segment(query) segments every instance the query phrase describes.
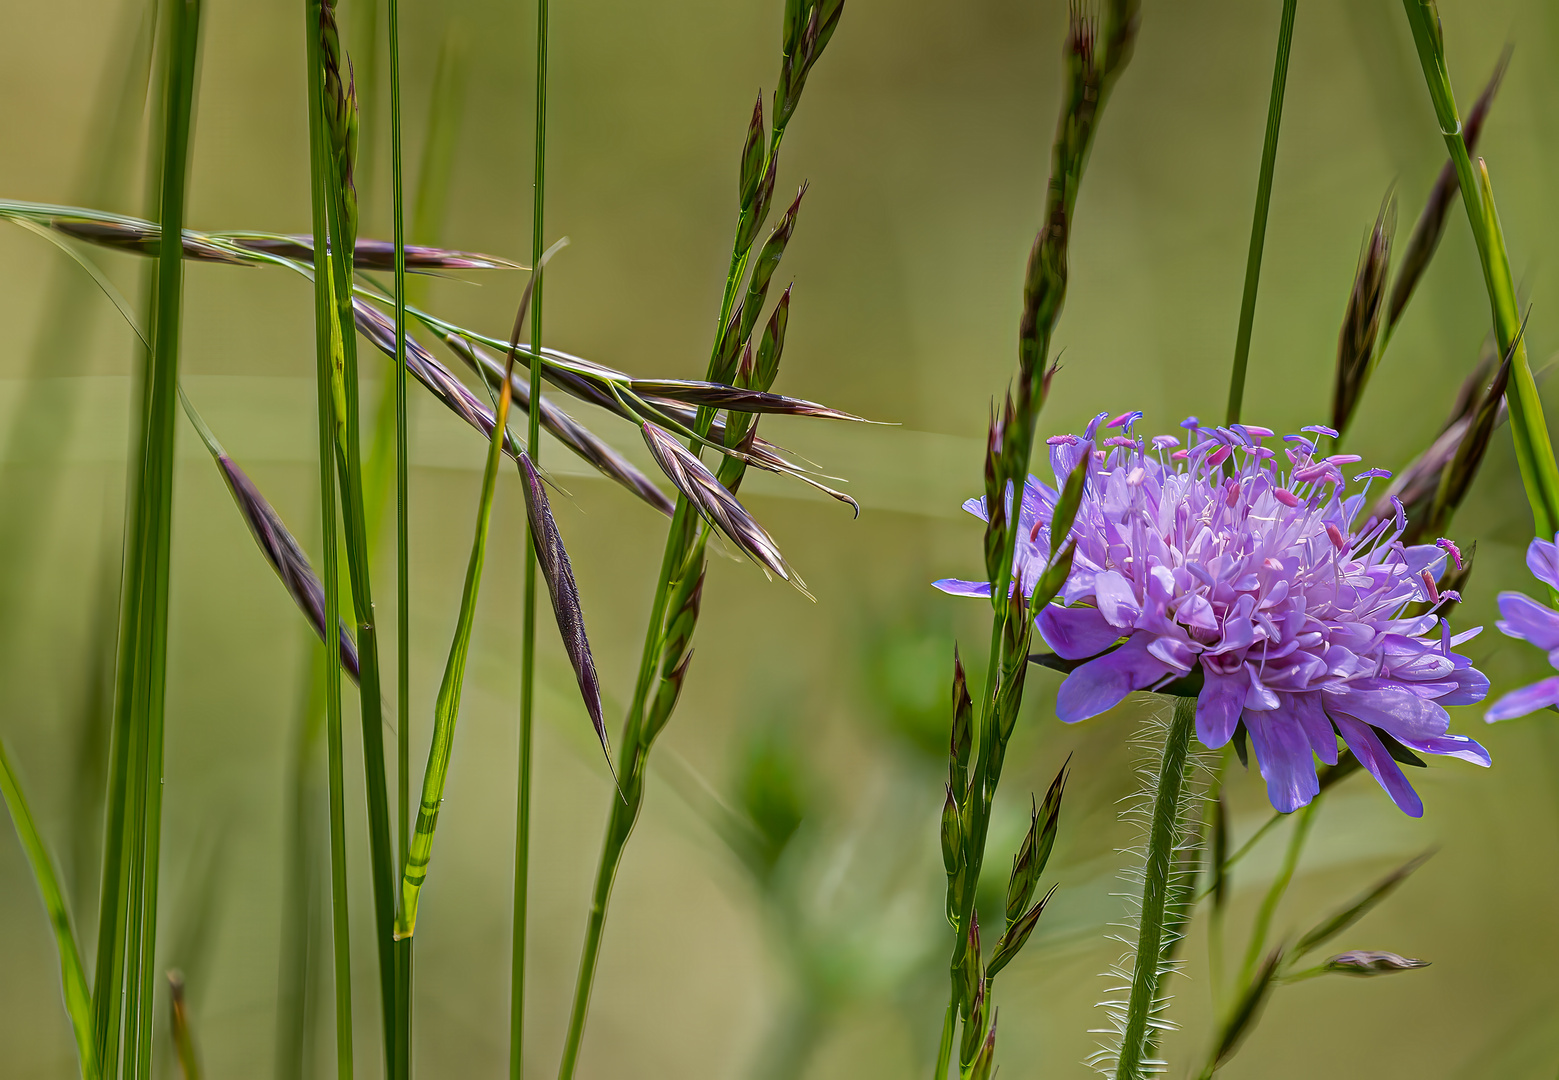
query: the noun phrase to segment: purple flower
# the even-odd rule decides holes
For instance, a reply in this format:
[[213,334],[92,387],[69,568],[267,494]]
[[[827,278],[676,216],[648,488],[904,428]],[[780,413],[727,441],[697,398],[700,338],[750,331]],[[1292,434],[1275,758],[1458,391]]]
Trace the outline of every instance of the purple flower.
[[[1448,554],[1434,545],[1403,546],[1404,514],[1354,527],[1369,486],[1349,495],[1342,467],[1358,460],[1351,455],[1318,456],[1313,440],[1289,435],[1278,452],[1260,444],[1268,429],[1187,427],[1187,448],[1172,450],[1169,440],[1112,439],[1113,448],[1096,448],[1097,417],[1083,437],[1048,440],[1057,488],[1076,466],[1089,469],[1083,499],[1070,535],[1077,547],[1072,572],[1059,597],[1036,620],[1043,639],[1061,658],[1081,662],[1061,684],[1055,709],[1062,720],[1073,723],[1105,712],[1133,692],[1200,677],[1196,718],[1198,738],[1209,748],[1223,747],[1243,723],[1275,808],[1286,813],[1308,803],[1320,790],[1314,760],[1336,763],[1339,737],[1406,813],[1421,817],[1423,805],[1393,758],[1392,750],[1459,757],[1487,766],[1489,754],[1472,739],[1449,733],[1446,707],[1481,701],[1489,681],[1453,648],[1479,631],[1452,637],[1433,584]],[[1049,559],[1048,527],[1058,491],[1030,476],[1023,493],[1013,577],[1029,591]],[[934,583],[949,594],[989,596],[988,583],[948,579]],[[1559,614],[1548,614],[1546,648],[1559,648]],[[1404,611],[1412,603],[1435,603],[1428,614],[1409,618]],[[970,500],[964,508],[984,519],[984,500]]]
[[[1559,613],[1518,592],[1501,592],[1498,599],[1502,618],[1497,624],[1498,629],[1508,637],[1526,641],[1547,652],[1550,664],[1559,669]],[[1559,704],[1559,677],[1551,677],[1504,695],[1485,714],[1486,721],[1493,722],[1520,717],[1542,708]],[[1554,588],[1559,588],[1559,550],[1555,543],[1535,538],[1528,547],[1527,565],[1537,579]]]

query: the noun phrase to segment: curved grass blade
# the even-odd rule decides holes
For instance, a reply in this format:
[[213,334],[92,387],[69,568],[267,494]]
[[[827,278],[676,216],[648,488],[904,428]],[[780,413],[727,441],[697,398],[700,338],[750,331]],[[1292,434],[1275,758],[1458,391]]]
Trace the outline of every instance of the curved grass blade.
[[93,1019],[92,1001],[65,898],[44,840],[39,832],[6,750],[4,742],[0,739],[0,788],[51,922],[60,963],[62,987],[67,1011],[76,1040],[80,1070],[83,1080],[97,1080],[100,1076]]
[[1355,923],[1382,901],[1435,854],[1435,850],[1431,849],[1415,857],[1386,875],[1345,907],[1338,910],[1316,925],[1299,939],[1290,955],[1296,960],[1318,948]]
[[[510,378],[502,381],[477,510],[477,518],[457,622],[435,706],[434,728],[416,821],[403,867],[395,938],[400,941],[413,937],[420,896],[426,877],[453,745],[476,606],[484,564],[499,463],[507,436],[507,422],[512,396]],[[538,269],[522,293],[513,334],[516,344],[537,277],[548,258],[567,241],[561,241],[538,261]],[[511,372],[517,350],[511,346],[507,361]]]

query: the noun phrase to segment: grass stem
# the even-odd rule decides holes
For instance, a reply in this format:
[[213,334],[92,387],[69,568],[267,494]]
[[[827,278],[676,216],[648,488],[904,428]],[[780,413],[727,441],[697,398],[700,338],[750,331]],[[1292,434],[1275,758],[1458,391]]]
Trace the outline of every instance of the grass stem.
[[1226,423],[1233,424],[1240,419],[1271,194],[1297,0],[1285,0],[1281,18],[1257,192],[1251,232],[1230,388]]
[[[533,730],[535,690],[535,646],[538,566],[536,537],[527,517],[523,604],[517,795],[510,1000],[510,1080],[521,1080],[524,1066],[524,1013],[526,954],[528,919],[529,843],[531,819]],[[545,233],[545,168],[549,26],[549,0],[537,0],[533,207],[532,212],[532,268],[541,267]],[[534,463],[540,461],[540,390],[542,386],[540,358],[543,336],[543,280],[537,271],[532,297],[530,383],[535,399],[528,410],[527,449]]]

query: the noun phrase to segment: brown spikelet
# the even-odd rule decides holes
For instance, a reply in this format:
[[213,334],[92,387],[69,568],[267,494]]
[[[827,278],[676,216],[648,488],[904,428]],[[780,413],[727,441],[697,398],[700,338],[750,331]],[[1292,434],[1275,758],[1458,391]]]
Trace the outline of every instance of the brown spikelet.
[[[301,547],[272,506],[242,469],[226,454],[214,454],[215,459],[231,494],[261,551],[323,642],[325,609],[323,588]],[[339,628],[339,647],[341,665],[355,683],[359,675],[358,653],[351,634],[343,621]]]
[[694,454],[681,445],[668,431],[647,420],[640,426],[648,448],[662,470],[698,513],[742,551],[767,570],[805,591],[804,584],[785,561],[769,534]]
[[[615,449],[543,396],[540,400],[542,426],[574,453],[609,478],[621,484],[658,511],[670,517],[675,505],[645,475]],[[440,336],[447,346],[489,383],[503,379],[503,366],[479,345],[460,335],[449,333]],[[530,381],[516,370],[511,376],[511,389],[516,405],[527,413],[532,406]]]
[[1388,194],[1362,250],[1339,335],[1334,384],[1334,398],[1331,424],[1339,431],[1346,430],[1360,399],[1369,371],[1381,325],[1386,275],[1389,268],[1391,243],[1395,225],[1395,198]]
[[546,583],[560,634],[575,675],[581,695],[610,767],[610,747],[604,720],[599,683],[585,627],[581,604],[570,561],[551,511],[544,487],[528,455],[522,452],[519,457],[527,514],[535,544],[536,557]]

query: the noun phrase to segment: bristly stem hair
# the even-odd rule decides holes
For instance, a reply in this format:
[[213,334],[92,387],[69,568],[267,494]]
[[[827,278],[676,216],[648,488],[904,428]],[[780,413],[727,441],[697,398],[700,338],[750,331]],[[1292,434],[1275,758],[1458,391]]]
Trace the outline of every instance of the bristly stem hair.
[[[528,878],[535,681],[535,644],[538,570],[536,537],[527,515],[523,608],[517,792],[510,999],[510,1080],[519,1080],[523,1076],[525,975],[528,916]],[[534,143],[534,181],[532,219],[532,268],[541,266],[544,242],[546,120],[549,30],[549,0],[537,0]],[[543,282],[537,273],[531,301],[530,387],[538,397],[542,386],[540,361],[542,342]],[[535,400],[528,409],[527,448],[533,462],[540,462],[540,402]]]
[[1297,0],[1284,0],[1277,47],[1254,214],[1252,224],[1230,387],[1226,422],[1233,425],[1240,419],[1274,173]]

